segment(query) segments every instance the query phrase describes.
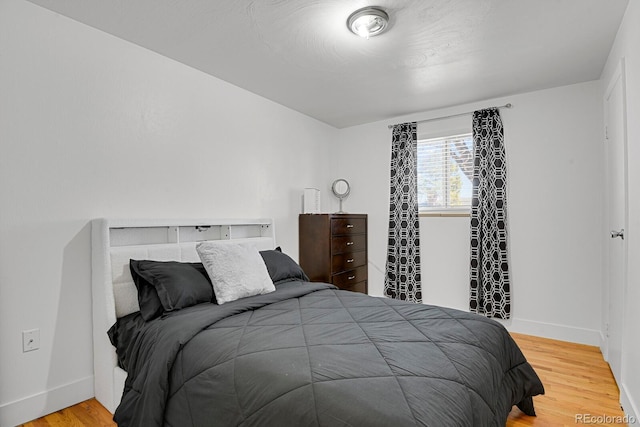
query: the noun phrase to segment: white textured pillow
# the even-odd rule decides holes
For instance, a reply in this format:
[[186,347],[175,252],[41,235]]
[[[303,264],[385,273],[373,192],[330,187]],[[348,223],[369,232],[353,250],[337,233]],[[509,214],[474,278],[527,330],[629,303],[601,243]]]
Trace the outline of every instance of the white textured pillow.
[[270,277],[264,261],[259,252],[254,246],[227,242],[214,242],[208,241],[197,244],[196,250],[212,282],[217,303],[222,304],[242,298],[257,295],[269,293],[275,291],[275,287]]

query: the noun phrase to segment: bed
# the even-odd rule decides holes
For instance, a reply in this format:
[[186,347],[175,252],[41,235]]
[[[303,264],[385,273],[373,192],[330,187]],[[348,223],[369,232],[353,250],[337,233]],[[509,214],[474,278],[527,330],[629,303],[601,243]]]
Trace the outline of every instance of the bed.
[[[513,405],[534,416],[533,396],[544,392],[542,384],[506,330],[499,323],[477,315],[441,307],[414,304],[339,290],[332,285],[308,282],[298,264],[276,249],[274,225],[270,219],[229,220],[139,221],[97,219],[92,223],[93,255],[94,376],[96,397],[122,426],[291,425],[356,426],[420,425],[453,426],[503,426]],[[193,304],[160,308],[156,318],[142,319],[148,303],[137,294],[138,266],[148,265],[154,267],[204,270],[213,286],[213,304],[203,296]],[[242,247],[258,252],[274,288],[251,296],[229,300],[216,284],[221,280],[202,255],[205,247],[220,248],[224,251]]]

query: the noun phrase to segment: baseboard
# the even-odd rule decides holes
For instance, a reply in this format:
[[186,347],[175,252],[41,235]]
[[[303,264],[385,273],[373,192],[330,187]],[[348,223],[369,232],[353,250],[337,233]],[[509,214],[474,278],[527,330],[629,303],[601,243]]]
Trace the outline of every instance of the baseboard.
[[623,383],[620,389],[620,402],[622,406],[627,419],[625,420],[629,426],[640,426],[640,412],[636,404],[631,397],[625,385]]
[[601,335],[600,331],[558,324],[542,322],[515,318],[504,321],[501,321],[509,331],[519,333],[553,339],[595,346],[601,346]]
[[73,405],[93,397],[94,394],[93,375],[85,378],[32,395],[0,406],[0,426],[6,427],[18,425],[35,419]]
[[602,353],[605,361],[608,361],[608,341],[603,331],[600,331],[600,342],[599,346]]

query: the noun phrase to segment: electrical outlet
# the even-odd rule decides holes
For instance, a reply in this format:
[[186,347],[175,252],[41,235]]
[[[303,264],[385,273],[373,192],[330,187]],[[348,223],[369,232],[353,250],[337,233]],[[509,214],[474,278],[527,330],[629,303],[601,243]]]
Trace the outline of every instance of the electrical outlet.
[[27,352],[39,349],[40,343],[40,329],[33,329],[31,330],[26,330],[22,332],[23,340],[23,352]]

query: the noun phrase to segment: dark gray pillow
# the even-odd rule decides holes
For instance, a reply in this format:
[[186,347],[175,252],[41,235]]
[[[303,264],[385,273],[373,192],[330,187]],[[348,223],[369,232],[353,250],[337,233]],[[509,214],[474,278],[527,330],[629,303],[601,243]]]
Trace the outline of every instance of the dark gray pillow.
[[285,282],[298,280],[301,281],[309,281],[309,279],[299,265],[291,258],[282,252],[280,247],[278,247],[274,250],[259,251],[267,267],[267,269],[274,285]]
[[147,321],[151,320],[166,312],[177,310],[201,303],[213,301],[213,289],[206,271],[201,263],[185,263],[170,261],[130,260],[130,267],[132,276],[137,289],[141,315]]

